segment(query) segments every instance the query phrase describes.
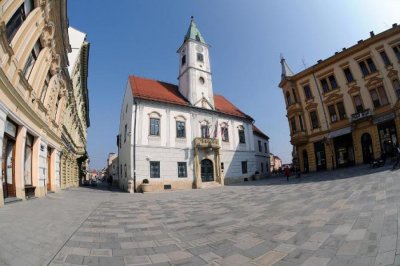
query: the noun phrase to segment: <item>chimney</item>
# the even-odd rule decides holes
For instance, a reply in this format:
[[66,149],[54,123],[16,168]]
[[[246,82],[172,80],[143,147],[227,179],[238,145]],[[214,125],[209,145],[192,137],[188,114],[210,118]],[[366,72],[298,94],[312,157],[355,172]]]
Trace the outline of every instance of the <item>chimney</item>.
[[392,25],[393,28],[397,27],[397,23],[395,23],[393,24]]
[[373,31],[370,31],[370,37],[373,37],[375,35]]

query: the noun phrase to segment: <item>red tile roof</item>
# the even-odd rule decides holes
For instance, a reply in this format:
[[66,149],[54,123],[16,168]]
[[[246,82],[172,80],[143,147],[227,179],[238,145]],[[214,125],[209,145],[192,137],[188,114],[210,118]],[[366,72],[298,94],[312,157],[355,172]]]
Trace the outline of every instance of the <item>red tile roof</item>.
[[[186,98],[180,93],[177,85],[172,84],[150,79],[135,76],[131,75],[133,76],[129,76],[129,80],[132,91],[135,98],[168,103],[187,106],[190,106],[190,104]],[[216,111],[226,114],[242,118],[253,120],[252,118],[243,112],[224,97],[222,95],[218,95],[214,94],[214,103]]]
[[258,128],[253,124],[253,133],[257,135],[266,139],[269,139],[269,137],[265,134]]

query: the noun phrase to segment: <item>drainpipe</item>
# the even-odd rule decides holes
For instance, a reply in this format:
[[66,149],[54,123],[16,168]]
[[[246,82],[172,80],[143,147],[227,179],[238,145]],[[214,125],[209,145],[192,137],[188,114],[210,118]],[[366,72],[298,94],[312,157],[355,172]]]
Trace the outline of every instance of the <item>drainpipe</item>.
[[[328,123],[327,115],[325,109],[323,105],[323,101],[320,89],[315,76],[314,66],[312,67],[313,71],[312,74],[314,81],[315,84],[317,89],[318,95],[320,99],[321,103],[321,105],[325,119],[327,128],[328,130],[328,134],[331,132]],[[336,169],[335,168],[333,152],[331,145],[328,145],[331,152],[331,154],[332,170]]]
[[134,190],[135,194],[137,192],[136,189],[136,132],[137,114],[137,103],[136,99],[134,99],[135,111],[134,119],[133,136],[133,173],[133,180]]

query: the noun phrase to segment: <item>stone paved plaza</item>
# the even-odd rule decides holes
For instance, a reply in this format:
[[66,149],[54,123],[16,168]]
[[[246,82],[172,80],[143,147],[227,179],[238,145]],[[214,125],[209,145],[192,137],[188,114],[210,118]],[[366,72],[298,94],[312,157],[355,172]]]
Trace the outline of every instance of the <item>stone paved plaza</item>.
[[45,198],[8,205],[0,210],[0,265],[217,265],[400,265],[399,209],[400,197],[400,170],[394,171],[384,168],[373,170],[367,167],[357,167],[338,171],[315,174],[286,182],[282,177],[268,180],[247,182],[232,186],[211,189],[145,194],[131,194],[96,190],[89,188],[79,188],[49,195]]

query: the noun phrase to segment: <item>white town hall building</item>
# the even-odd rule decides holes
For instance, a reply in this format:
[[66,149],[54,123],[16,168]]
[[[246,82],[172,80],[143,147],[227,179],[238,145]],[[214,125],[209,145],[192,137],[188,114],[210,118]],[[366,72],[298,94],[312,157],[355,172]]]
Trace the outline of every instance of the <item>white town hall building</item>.
[[253,125],[254,120],[241,111],[224,97],[213,93],[212,78],[209,56],[209,46],[201,35],[192,18],[188,31],[179,50],[180,66],[178,79],[179,86],[151,79],[129,76],[121,110],[118,140],[119,172],[119,186],[127,191],[129,179],[133,181],[135,189],[139,190],[144,179],[148,180],[152,190],[201,188],[205,186],[236,182],[251,178],[257,172],[264,177],[269,171],[269,158],[268,137]]

